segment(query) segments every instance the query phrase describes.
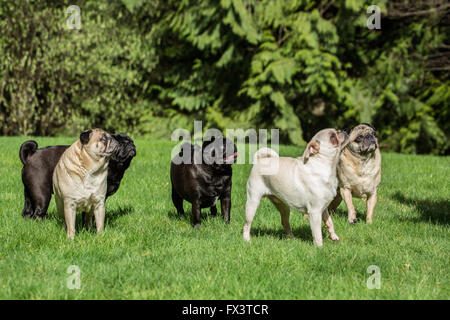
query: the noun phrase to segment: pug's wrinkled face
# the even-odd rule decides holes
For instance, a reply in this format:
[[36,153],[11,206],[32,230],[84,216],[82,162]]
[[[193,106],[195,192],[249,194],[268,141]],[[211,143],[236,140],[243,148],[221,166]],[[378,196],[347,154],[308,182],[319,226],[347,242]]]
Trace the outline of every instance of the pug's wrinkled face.
[[223,164],[230,165],[234,163],[238,155],[237,149],[235,145],[232,140],[224,137],[216,138],[212,136],[210,141],[205,141],[202,147],[203,159],[206,164],[214,164],[221,165]]
[[311,140],[308,144],[303,156],[305,164],[310,157],[317,154],[321,154],[326,157],[332,159],[337,159],[342,149],[346,146],[349,141],[348,135],[344,131],[336,130],[331,128],[329,129],[324,129],[318,132]]
[[91,130],[87,130],[80,134],[80,141],[83,147],[91,158],[97,160],[97,161],[103,158],[108,158],[112,156],[116,151],[118,146],[118,142],[108,133],[103,130],[99,129],[93,129]]
[[132,158],[136,156],[136,148],[133,141],[128,135],[121,133],[119,134],[115,134],[111,136],[117,141],[117,152],[114,153],[111,159],[120,164],[128,164],[128,166],[130,161],[131,163]]
[[352,129],[350,133],[350,142],[348,148],[354,153],[364,156],[368,155],[374,152],[378,147],[378,142],[376,133],[375,129],[371,126],[367,124],[360,124]]

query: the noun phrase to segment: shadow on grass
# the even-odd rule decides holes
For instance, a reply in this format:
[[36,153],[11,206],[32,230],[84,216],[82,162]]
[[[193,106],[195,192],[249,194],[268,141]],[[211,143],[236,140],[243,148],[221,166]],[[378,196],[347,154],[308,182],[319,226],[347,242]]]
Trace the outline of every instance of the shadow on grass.
[[[168,217],[171,219],[177,220],[184,221],[190,224],[192,224],[192,211],[190,210],[185,211],[184,215],[179,215],[175,210],[172,210],[168,211]],[[201,210],[201,221],[204,221],[211,218],[221,217],[221,215],[219,211],[216,215],[214,215],[210,213],[210,209],[206,208]]]
[[[261,237],[268,236],[277,238],[282,239],[286,239],[290,238],[285,232],[282,226],[279,227],[281,228],[273,229],[262,228],[256,227],[251,229],[251,237]],[[311,229],[308,222],[307,226],[306,224],[292,229],[294,237],[300,239],[304,241],[312,241],[312,236]]]
[[414,221],[422,221],[440,224],[448,226],[450,223],[450,201],[442,199],[434,201],[427,199],[418,199],[405,197],[404,195],[397,191],[392,197],[392,199],[400,203],[408,206],[412,209],[416,210],[420,213],[420,217],[405,218]]
[[[332,218],[333,218],[333,215],[348,218],[348,210],[346,205],[344,201],[343,200],[335,211],[329,211]],[[365,221],[366,219],[366,210],[356,210],[356,206],[355,208],[356,212],[356,215],[358,219],[358,221]],[[357,198],[353,198],[352,200],[355,206],[355,200],[356,201],[360,201],[364,202],[364,206],[365,208],[366,204],[364,200]]]
[[105,217],[105,222],[108,224],[114,225],[115,220],[123,216],[130,214],[134,212],[134,208],[131,206],[126,206],[122,207],[119,207],[112,210],[106,210]]
[[134,212],[134,208],[130,206],[126,206],[122,207],[119,207],[112,210],[106,210],[105,217],[106,215],[106,219],[113,221],[121,217],[122,216],[130,214]]
[[[134,208],[130,206],[126,206],[122,207],[119,207],[112,210],[106,210],[105,215],[105,224],[110,225],[114,225],[114,221],[121,217],[129,214],[134,212]],[[55,221],[59,223],[65,224],[65,220],[58,215],[55,210],[47,213],[48,214],[46,219],[50,221]],[[84,229],[83,218],[84,213],[77,212],[76,217],[75,229],[78,230]],[[94,230],[95,228],[95,219],[93,216],[93,220],[91,229]]]

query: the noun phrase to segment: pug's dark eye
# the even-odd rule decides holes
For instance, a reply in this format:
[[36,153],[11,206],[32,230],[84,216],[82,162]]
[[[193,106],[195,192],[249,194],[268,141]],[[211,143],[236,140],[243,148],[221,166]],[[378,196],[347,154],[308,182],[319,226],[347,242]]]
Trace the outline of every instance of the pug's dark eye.
[[357,136],[358,137],[354,140],[357,142],[360,142],[364,137],[361,135]]

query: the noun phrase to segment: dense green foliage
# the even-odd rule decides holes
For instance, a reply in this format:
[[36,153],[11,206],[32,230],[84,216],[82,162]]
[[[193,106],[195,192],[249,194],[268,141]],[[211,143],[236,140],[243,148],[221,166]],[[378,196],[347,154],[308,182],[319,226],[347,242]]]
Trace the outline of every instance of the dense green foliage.
[[[81,227],[81,214],[78,214],[77,232],[74,242],[67,239],[63,221],[57,215],[53,198],[46,221],[24,220],[21,215],[23,204],[23,187],[20,176],[21,163],[18,157],[18,148],[24,137],[0,137],[3,154],[0,161],[0,299],[281,299],[449,299],[450,193],[450,157],[383,153],[383,175],[373,225],[365,224],[365,201],[353,200],[361,222],[351,226],[347,221],[345,203],[341,205],[333,216],[336,232],[341,240],[336,243],[326,237],[327,231],[323,226],[324,246],[319,249],[313,245],[309,224],[300,213],[293,211],[290,217],[294,238],[285,236],[278,211],[269,200],[263,199],[253,222],[251,243],[246,243],[241,236],[245,221],[246,183],[252,165],[233,165],[231,224],[225,224],[220,216],[212,217],[206,209],[202,213],[203,220],[200,230],[191,226],[191,206],[185,202],[186,216],[178,217],[171,201],[169,172],[170,152],[175,143],[145,139],[135,139],[138,154],[125,174],[118,192],[106,201],[106,223],[104,235],[97,235],[94,228],[88,231]],[[70,265],[80,266],[81,290],[69,290],[66,285]],[[381,289],[368,290],[366,283],[370,275],[366,269],[372,265],[379,266],[381,273]],[[76,138],[35,138],[40,146],[72,143]],[[298,146],[280,146],[280,155],[297,156],[303,151]],[[238,145],[240,157],[245,153]]]
[[99,126],[111,131],[126,131],[130,134],[169,138],[172,130],[179,127],[192,129],[194,119],[205,121],[205,127],[230,128],[280,128],[282,141],[286,143],[302,144],[322,127],[346,128],[360,122],[372,122],[378,130],[383,148],[400,152],[446,154],[450,152],[449,86],[448,5],[445,1],[376,1],[382,11],[381,30],[369,30],[366,25],[368,7],[374,1],[362,0],[318,1],[308,0],[166,0],[78,1],[81,11],[81,30],[66,29],[68,1],[0,1],[0,129],[4,135],[41,135],[74,134],[87,127]]

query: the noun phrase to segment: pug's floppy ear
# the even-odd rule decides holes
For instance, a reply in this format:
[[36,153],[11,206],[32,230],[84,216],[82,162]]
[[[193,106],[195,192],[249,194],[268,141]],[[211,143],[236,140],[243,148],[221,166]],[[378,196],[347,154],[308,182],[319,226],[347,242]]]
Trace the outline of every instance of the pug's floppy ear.
[[320,147],[320,141],[316,140],[309,142],[304,152],[303,157],[304,163],[306,164],[310,157],[318,153],[319,153]]
[[206,148],[209,145],[215,142],[216,140],[216,135],[212,135],[210,136],[205,136],[203,140],[202,148]]
[[80,135],[80,140],[82,144],[87,144],[89,142],[90,136],[92,132],[92,130],[87,130],[83,132]]

